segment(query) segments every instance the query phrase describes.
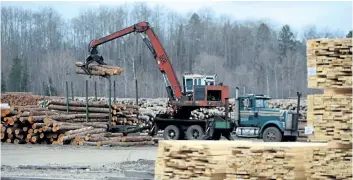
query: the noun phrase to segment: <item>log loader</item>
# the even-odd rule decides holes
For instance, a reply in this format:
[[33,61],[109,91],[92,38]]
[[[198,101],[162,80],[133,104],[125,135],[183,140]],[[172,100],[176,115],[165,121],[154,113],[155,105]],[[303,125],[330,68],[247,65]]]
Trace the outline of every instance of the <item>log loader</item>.
[[[240,127],[238,122],[240,118],[232,118],[228,117],[229,105],[229,88],[222,83],[216,84],[216,75],[183,74],[183,87],[179,82],[170,60],[164,48],[148,22],[140,22],[131,26],[96,40],[91,41],[88,47],[89,55],[84,63],[84,69],[88,75],[90,72],[88,67],[91,63],[95,62],[99,64],[105,64],[103,57],[99,55],[97,47],[105,43],[132,33],[140,34],[144,42],[152,53],[155,60],[164,79],[169,100],[168,104],[171,110],[167,113],[157,115],[150,130],[156,135],[159,130],[163,130],[164,139],[180,140],[183,139],[193,140],[198,139],[219,139],[223,135],[226,139],[231,140],[231,132],[235,129],[237,124]],[[218,107],[225,107],[226,112],[224,117],[216,116],[213,118],[202,120],[189,119],[192,111],[201,108],[215,108]],[[141,128],[129,130],[129,132],[133,132],[141,130]],[[264,125],[267,123],[258,123],[257,126],[260,124]],[[252,124],[245,125],[246,126],[255,126]]]

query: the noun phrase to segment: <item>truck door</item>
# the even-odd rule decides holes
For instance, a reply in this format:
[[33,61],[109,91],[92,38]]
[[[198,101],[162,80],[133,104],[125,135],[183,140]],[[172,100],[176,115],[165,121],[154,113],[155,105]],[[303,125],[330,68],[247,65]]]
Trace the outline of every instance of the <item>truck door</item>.
[[247,127],[252,126],[253,123],[254,125],[254,104],[252,98],[248,97],[244,98],[241,98],[240,107],[240,124],[241,126],[245,126]]

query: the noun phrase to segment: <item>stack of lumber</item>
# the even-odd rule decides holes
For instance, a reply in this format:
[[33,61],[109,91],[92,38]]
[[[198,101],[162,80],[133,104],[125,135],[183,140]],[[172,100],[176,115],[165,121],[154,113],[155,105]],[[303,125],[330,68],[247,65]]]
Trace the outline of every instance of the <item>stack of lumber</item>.
[[347,39],[312,40],[307,42],[308,59],[308,84],[309,88],[324,89],[324,94],[308,95],[308,109],[307,116],[309,140],[313,142],[328,142],[329,146],[325,148],[319,148],[315,149],[306,157],[309,167],[306,175],[308,179],[352,179],[352,96],[352,75],[351,71],[352,63],[352,43],[351,38]]
[[[91,75],[100,76],[107,76],[120,75],[123,71],[124,70],[120,67],[104,65],[92,64],[91,63],[88,67],[88,68],[90,71]],[[84,69],[84,64],[81,62],[76,62],[75,67],[76,65],[76,73],[79,74],[87,74],[85,70]]]
[[[1,103],[7,103],[10,105],[24,106],[29,105],[37,105],[39,101],[43,100],[44,98],[44,96],[34,95],[32,93],[28,92],[7,92],[1,94]],[[49,97],[46,97],[46,100],[49,100]]]
[[206,179],[221,180],[225,179],[229,180],[240,179],[306,179],[306,168],[315,166],[315,162],[306,160],[305,157],[315,149],[319,147],[327,148],[327,143],[302,143],[298,142],[282,143],[272,143],[241,141],[170,141],[162,140],[159,144],[155,166],[155,177],[160,180],[169,179]]
[[315,39],[307,41],[307,56],[308,78],[308,87],[321,89],[328,88],[351,88],[352,84],[352,38],[344,38],[342,39]]
[[313,126],[313,134],[309,136],[309,140],[314,141],[325,141],[323,142],[332,141],[337,141],[344,144],[348,144],[352,143],[352,94],[318,94],[314,95],[308,95],[308,126]]
[[306,154],[305,159],[307,160],[306,165],[306,176],[308,180],[336,179],[352,179],[352,152],[351,147],[330,147],[330,145],[327,147],[314,148],[311,152]]
[[224,179],[226,176],[226,161],[231,152],[228,148],[233,144],[227,141],[164,141],[159,141],[158,149],[157,158],[155,165],[155,177],[160,180],[173,179]]
[[320,147],[326,147],[328,144],[318,143],[298,143],[300,142],[292,143],[274,143],[252,142],[238,142],[231,148],[232,154],[228,159],[227,178],[227,180],[240,179],[306,179],[305,174],[307,165],[304,156],[311,152],[312,149]]

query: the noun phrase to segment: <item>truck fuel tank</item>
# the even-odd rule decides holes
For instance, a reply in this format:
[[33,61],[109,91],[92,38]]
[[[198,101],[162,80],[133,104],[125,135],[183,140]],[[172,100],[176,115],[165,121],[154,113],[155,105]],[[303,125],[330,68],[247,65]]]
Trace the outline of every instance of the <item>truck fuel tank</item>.
[[260,128],[252,127],[237,127],[236,131],[236,135],[240,137],[258,137],[260,133]]

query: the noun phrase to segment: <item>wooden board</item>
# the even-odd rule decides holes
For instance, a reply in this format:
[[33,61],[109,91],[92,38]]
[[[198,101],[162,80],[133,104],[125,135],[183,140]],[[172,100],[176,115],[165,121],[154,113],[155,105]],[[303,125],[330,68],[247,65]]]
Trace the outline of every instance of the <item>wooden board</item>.
[[311,88],[321,89],[328,88],[352,88],[352,38],[343,38],[341,39],[316,39],[307,41],[307,56],[308,78],[308,87]]

